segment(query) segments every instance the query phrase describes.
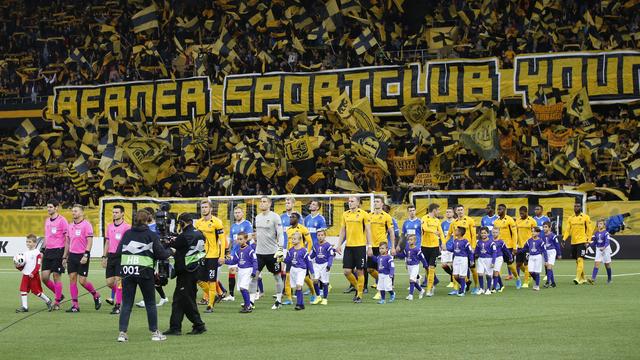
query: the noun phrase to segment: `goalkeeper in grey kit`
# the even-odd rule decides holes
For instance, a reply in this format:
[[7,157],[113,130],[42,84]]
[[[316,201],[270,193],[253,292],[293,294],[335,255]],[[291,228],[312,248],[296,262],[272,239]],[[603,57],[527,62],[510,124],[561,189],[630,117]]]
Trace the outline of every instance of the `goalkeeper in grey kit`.
[[[280,275],[281,267],[281,262],[284,257],[283,247],[284,243],[284,238],[282,225],[280,216],[274,212],[270,210],[272,201],[265,196],[260,199],[259,207],[260,213],[256,215],[254,223],[256,242],[256,252],[258,265],[258,276],[262,269],[266,266],[268,271],[272,273],[275,281],[276,300],[272,308],[275,310],[281,308],[282,293],[284,285]],[[250,294],[256,294],[258,277],[257,275],[251,282],[250,289]]]

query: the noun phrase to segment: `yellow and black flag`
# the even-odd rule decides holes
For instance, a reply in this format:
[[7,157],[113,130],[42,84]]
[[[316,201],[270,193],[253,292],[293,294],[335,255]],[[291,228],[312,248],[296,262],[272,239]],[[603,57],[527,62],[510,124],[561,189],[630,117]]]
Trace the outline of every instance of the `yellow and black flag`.
[[581,90],[572,97],[567,106],[567,113],[576,117],[581,121],[585,121],[593,117],[593,115],[590,104],[586,88],[582,88]]
[[633,180],[638,181],[640,181],[640,159],[637,159],[632,162],[628,164],[628,177]]
[[359,36],[355,39],[353,41],[352,45],[357,54],[360,55],[364,53],[378,44],[375,37],[369,28],[365,28]]
[[133,27],[133,32],[138,33],[151,29],[159,27],[158,18],[159,20],[158,10],[154,2],[151,5],[133,15],[131,19]]
[[299,138],[285,141],[285,150],[286,156],[288,161],[296,161],[305,160],[313,158],[313,148],[309,136],[306,136]]
[[629,117],[633,119],[640,120],[640,100],[638,100],[628,104],[628,111]]
[[487,109],[483,109],[479,115],[474,121],[460,136],[460,140],[464,146],[480,155],[484,160],[491,160],[497,158],[499,155],[499,143],[496,124],[495,111],[492,107]]
[[324,8],[319,8],[319,15],[323,25],[329,32],[334,32],[338,26],[342,26],[342,17],[336,0],[330,0],[325,3]]
[[335,186],[344,190],[355,192],[364,192],[360,186],[356,185],[354,181],[353,176],[349,170],[344,169],[342,170],[337,170],[335,174]]

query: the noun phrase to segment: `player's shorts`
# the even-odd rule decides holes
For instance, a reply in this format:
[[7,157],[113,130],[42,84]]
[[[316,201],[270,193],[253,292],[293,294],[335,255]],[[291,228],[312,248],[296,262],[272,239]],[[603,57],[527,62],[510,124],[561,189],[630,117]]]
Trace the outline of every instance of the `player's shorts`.
[[492,274],[493,271],[492,258],[478,258],[476,262],[477,266],[477,273],[480,274]]
[[67,268],[69,274],[76,273],[80,276],[84,276],[85,278],[88,274],[90,259],[87,259],[87,262],[85,264],[81,264],[80,262],[84,255],[84,253],[79,254],[73,253],[69,253],[67,261],[68,270]]
[[345,247],[343,259],[343,269],[353,269],[364,270],[366,262],[366,246],[359,246],[355,247]]
[[116,254],[112,253],[108,253],[107,258],[107,263],[105,271],[105,277],[108,278],[114,277],[116,276],[120,276],[120,258],[121,257]]
[[605,264],[610,263],[611,263],[612,253],[611,246],[606,246],[608,247],[604,247],[596,248],[595,253],[595,262],[604,262]]
[[292,267],[289,272],[290,286],[293,288],[304,285],[304,281],[307,271],[306,269],[296,268],[298,267]]
[[444,263],[451,263],[453,260],[453,252],[447,251],[448,250],[443,250],[441,254],[441,262]]
[[522,263],[527,264],[527,257],[525,252],[518,252],[516,256],[516,263]]
[[65,270],[62,264],[63,257],[64,253],[64,248],[54,248],[52,249],[45,249],[43,256],[41,270],[44,271],[48,271],[60,274],[64,274]]
[[503,257],[501,256],[497,256],[495,262],[493,269],[494,272],[496,272],[500,273],[502,265],[503,265],[504,261]]
[[435,267],[436,265],[437,258],[440,254],[440,251],[438,247],[421,247],[421,250],[426,259],[429,266],[430,267]]
[[574,259],[583,258],[585,257],[586,253],[587,244],[585,243],[581,243],[583,244],[578,244],[572,245],[572,256]]
[[253,268],[238,268],[236,286],[238,290],[245,289],[243,290],[248,290],[252,279],[251,275],[253,271]]
[[557,254],[557,251],[554,249],[550,250],[546,250],[548,259],[548,263],[551,265],[555,265],[556,258]]
[[20,286],[20,292],[24,292],[26,293],[31,292],[36,296],[40,295],[43,291],[42,292],[41,282],[39,274],[35,274],[31,279],[28,275],[23,275]]
[[456,276],[467,276],[468,271],[469,267],[469,261],[467,257],[455,257],[453,260],[453,275]]
[[392,279],[389,275],[385,274],[379,274],[378,279],[377,286],[377,290],[380,291],[393,291],[393,288]]
[[327,271],[326,266],[327,268],[327,263],[319,264],[313,263],[314,274],[313,276],[314,280],[318,280],[324,284],[328,284],[329,282],[330,275],[330,271]]
[[528,265],[528,271],[531,273],[540,273],[542,272],[542,268],[544,264],[544,260],[543,255],[539,254],[537,255],[531,255],[529,256]]
[[218,277],[218,266],[219,268],[218,258],[203,258],[204,266],[199,267],[199,280],[201,281],[212,282],[217,281]]
[[[367,256],[367,268],[370,269],[376,269],[377,271],[378,266],[377,262],[372,258]],[[379,248],[380,247],[372,247],[372,252],[374,256],[378,256],[380,255]]]
[[280,261],[279,263],[275,257],[274,259],[274,254],[257,254],[258,271],[262,271],[266,265],[267,270],[273,274],[278,274],[281,270]]
[[414,282],[417,281],[420,269],[420,265],[408,265],[407,267],[408,269],[409,279]]

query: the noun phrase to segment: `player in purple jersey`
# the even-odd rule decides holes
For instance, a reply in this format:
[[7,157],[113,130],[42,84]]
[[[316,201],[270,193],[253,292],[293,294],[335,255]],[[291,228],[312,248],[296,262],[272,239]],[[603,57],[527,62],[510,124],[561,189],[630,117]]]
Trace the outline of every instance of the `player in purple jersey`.
[[452,246],[453,252],[453,274],[460,286],[459,290],[454,290],[448,294],[451,295],[456,295],[463,298],[465,295],[465,287],[467,284],[467,275],[469,270],[469,266],[474,266],[475,264],[473,253],[470,242],[462,237],[466,234],[466,229],[462,227],[457,227],[454,231],[454,238]]
[[535,281],[535,285],[532,290],[538,291],[540,282],[540,274],[542,270],[543,258],[545,266],[548,262],[548,256],[546,251],[544,242],[540,237],[541,228],[537,227],[532,228],[532,236],[519,251],[519,254],[528,255],[528,270]]
[[288,250],[284,262],[289,270],[291,287],[296,289],[296,303],[295,310],[305,310],[302,288],[304,284],[307,271],[313,276],[314,274],[313,267],[306,248],[302,243],[302,234],[299,232],[295,232],[290,240],[293,245],[293,247]]
[[410,284],[409,289],[409,294],[406,298],[406,300],[413,301],[414,288],[419,291],[419,299],[422,299],[426,291],[421,286],[418,281],[418,277],[421,263],[424,269],[428,269],[428,263],[420,248],[417,245],[416,234],[407,235],[407,247],[401,251],[403,251],[408,271]]
[[[59,202],[55,199],[51,199],[47,204],[48,217],[45,221],[45,237],[43,247],[43,253],[41,271],[42,276],[41,280],[45,286],[55,293],[55,299],[53,307],[54,310],[60,310],[59,304],[64,298],[61,276],[65,271],[63,264],[63,256],[68,250],[68,244],[66,240],[68,235],[68,222],[63,216],[59,214]],[[53,282],[50,278],[53,272]]]
[[[253,225],[248,221],[245,218],[244,212],[241,207],[237,206],[233,209],[234,222],[230,227],[229,238],[227,243],[230,250],[230,254],[237,252],[240,247],[236,237],[241,233],[245,233],[249,239],[252,235],[253,229]],[[236,278],[238,267],[237,265],[228,264],[228,271],[229,269],[228,278],[229,294],[221,300],[223,301],[235,301],[234,292],[236,285]]]
[[322,296],[319,291],[316,300],[312,304],[328,305],[328,301],[330,270],[335,256],[335,250],[331,244],[326,241],[326,233],[324,229],[320,229],[316,231],[318,243],[313,248],[311,258],[313,260],[314,274],[314,285],[318,284],[318,288],[322,287]]
[[377,264],[378,274],[377,290],[380,291],[381,299],[376,303],[381,304],[386,304],[386,293],[388,292],[390,296],[389,302],[393,302],[395,299],[395,293],[393,290],[393,279],[395,271],[395,268],[392,256],[388,254],[388,247],[387,243],[383,242],[379,244],[379,256],[371,256],[371,259]]
[[493,241],[489,237],[489,229],[484,225],[480,230],[480,234],[481,240],[476,245],[474,256],[477,260],[477,268],[479,279],[480,290],[475,294],[479,295],[483,294],[487,295],[491,295],[493,268],[497,254],[497,250]]
[[511,263],[513,262],[512,253],[507,247],[503,240],[499,236],[500,232],[499,228],[494,227],[492,230],[494,240],[493,240],[496,250],[496,255],[495,260],[493,264],[493,284],[492,293],[496,292],[496,291],[501,293],[504,289],[504,285],[502,281],[501,274],[501,268],[504,262]]
[[258,267],[257,263],[257,259],[254,248],[248,244],[248,234],[244,232],[240,232],[235,236],[238,247],[236,251],[230,253],[230,257],[225,261],[227,264],[237,266],[237,275],[238,277],[237,286],[243,298],[243,304],[240,313],[251,313],[254,305],[250,298],[249,287],[252,280],[256,275]]
[[547,275],[547,279],[545,283],[544,288],[552,287],[555,288],[556,286],[555,278],[553,270],[556,258],[561,259],[562,254],[559,242],[556,234],[551,231],[551,224],[548,220],[543,223],[543,232],[542,238],[544,241],[548,259],[546,265]]
[[595,252],[595,260],[591,278],[586,280],[591,284],[595,284],[596,277],[601,263],[604,262],[607,273],[607,284],[612,283],[612,272],[611,265],[612,251],[610,246],[611,238],[609,233],[607,232],[605,219],[599,219],[596,224],[598,229],[593,235],[591,244],[589,245]]

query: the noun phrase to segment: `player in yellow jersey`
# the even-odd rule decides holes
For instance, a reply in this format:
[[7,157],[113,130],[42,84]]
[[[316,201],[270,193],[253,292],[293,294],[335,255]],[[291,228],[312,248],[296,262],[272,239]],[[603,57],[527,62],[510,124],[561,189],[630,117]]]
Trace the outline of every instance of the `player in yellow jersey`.
[[[511,253],[515,256],[517,249],[517,243],[518,233],[515,220],[506,213],[507,207],[503,204],[498,204],[498,217],[494,222],[494,228],[499,229],[499,239],[503,240],[506,246]],[[508,265],[509,272],[516,280],[516,288],[518,289],[521,287],[522,283],[517,272],[516,266],[513,260]]]
[[[465,229],[464,239],[468,240],[473,252],[477,242],[477,238],[475,221],[470,217],[465,215],[464,205],[458,204],[453,207],[457,217],[450,227],[446,238],[449,238],[454,235],[455,229],[461,227]],[[470,291],[474,294],[479,291],[478,285],[479,281],[475,265],[470,267],[474,283],[474,288]]]
[[[528,215],[528,210],[526,206],[521,206],[519,209],[519,218],[515,221],[517,229],[517,245],[518,249],[523,248],[526,243],[533,235],[532,229],[537,226],[537,222],[532,217]],[[530,276],[527,265],[527,260],[525,252],[518,252],[516,256],[516,264],[518,272],[518,276],[521,269],[524,273],[524,280],[522,284],[522,288],[528,288],[529,284]]]
[[206,239],[205,246],[205,251],[204,266],[200,266],[200,280],[199,285],[208,295],[208,306],[204,313],[212,313],[218,291],[218,267],[224,264],[226,241],[224,234],[223,222],[212,214],[212,203],[207,199],[200,201],[201,218],[195,221],[194,227],[201,232],[202,232]]
[[446,242],[440,221],[438,218],[440,205],[433,203],[428,206],[428,213],[421,219],[422,227],[422,237],[421,250],[427,261],[428,265],[428,269],[426,274],[427,282],[427,289],[426,296],[431,297],[433,295],[436,267],[436,261],[441,252],[444,243]]
[[[340,231],[336,253],[343,254],[342,245],[346,242],[343,259],[343,271],[345,276],[352,286],[357,289],[356,295],[353,299],[354,303],[361,303],[362,299],[364,284],[364,270],[366,263],[366,257],[373,255],[371,247],[371,227],[369,214],[365,211],[359,208],[360,204],[359,198],[355,196],[351,196],[348,200],[349,210],[345,211],[342,218]],[[357,280],[353,273],[354,268],[358,276]]]
[[589,216],[582,212],[582,205],[577,202],[574,205],[574,211],[575,215],[570,216],[567,220],[563,234],[563,239],[565,240],[571,239],[572,255],[576,260],[576,278],[573,280],[576,285],[586,283],[586,280],[584,270],[584,258],[586,254],[586,250],[594,230],[593,225]]
[[[300,214],[296,212],[291,212],[289,215],[289,225],[286,231],[287,239],[286,249],[288,250],[294,246],[290,240],[296,232],[300,232],[301,236],[303,247],[307,248],[308,253],[310,254],[312,249],[312,240],[309,229],[299,223],[300,218]],[[286,269],[285,286],[285,292],[286,298],[283,302],[283,305],[292,305],[292,293],[290,283],[290,274],[289,269]],[[305,277],[305,284],[310,287],[311,295],[311,302],[315,301],[316,294],[314,289],[313,282],[307,274]]]
[[[392,243],[391,250],[392,257],[395,253],[395,236],[392,217],[387,212],[383,211],[384,201],[382,197],[376,196],[374,199],[374,210],[370,213],[371,233],[372,252],[374,256],[379,256],[379,247],[381,243],[387,243],[387,237],[388,235]],[[364,288],[366,289],[368,285],[368,274],[371,274],[377,283],[378,277],[378,263],[371,258],[367,258],[367,274],[365,274],[365,281]],[[380,299],[380,294],[379,290],[373,298],[373,299],[378,300]]]

